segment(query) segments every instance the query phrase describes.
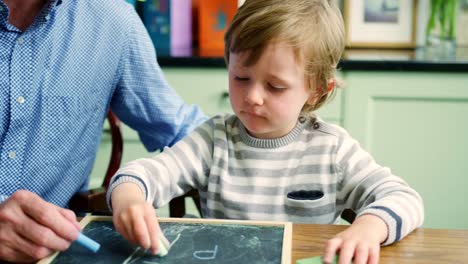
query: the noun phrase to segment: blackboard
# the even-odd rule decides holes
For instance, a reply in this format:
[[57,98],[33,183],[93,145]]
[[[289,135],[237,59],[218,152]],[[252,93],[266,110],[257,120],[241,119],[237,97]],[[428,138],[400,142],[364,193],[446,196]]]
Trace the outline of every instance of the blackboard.
[[82,220],[83,233],[101,244],[100,251],[94,253],[74,242],[69,249],[63,252],[58,252],[52,256],[38,263],[69,264],[85,263],[100,264],[114,263],[133,264],[184,264],[188,263],[201,264],[217,263],[236,264],[276,263],[281,264],[290,263],[291,255],[291,222],[268,222],[229,220],[159,218],[161,228],[168,240],[173,244],[167,256],[161,257],[152,255],[126,241],[115,229],[112,223],[111,217],[99,217],[89,216]]

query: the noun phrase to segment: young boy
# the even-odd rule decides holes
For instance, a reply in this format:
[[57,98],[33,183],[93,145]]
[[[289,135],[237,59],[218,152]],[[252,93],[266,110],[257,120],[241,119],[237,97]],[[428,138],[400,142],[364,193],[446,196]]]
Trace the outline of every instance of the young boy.
[[336,83],[335,71],[344,47],[344,30],[342,17],[338,9],[326,0],[247,0],[237,13],[225,37],[225,58],[228,65],[230,99],[235,115],[219,115],[212,118],[174,146],[154,157],[130,162],[113,177],[108,194],[108,201],[113,208],[115,225],[125,238],[145,248],[157,252],[157,239],[160,231],[153,207],[160,207],[192,188],[200,192],[203,218],[219,218],[285,221],[328,224],[337,223],[343,210],[348,207],[357,212],[357,219],[346,229],[327,242],[323,258],[325,263],[330,263],[336,253],[340,252],[339,263],[377,263],[381,244],[386,245],[396,242],[422,224],[424,215],[421,197],[401,179],[393,175],[389,169],[380,166],[342,128],[325,122],[312,113],[330,97]]

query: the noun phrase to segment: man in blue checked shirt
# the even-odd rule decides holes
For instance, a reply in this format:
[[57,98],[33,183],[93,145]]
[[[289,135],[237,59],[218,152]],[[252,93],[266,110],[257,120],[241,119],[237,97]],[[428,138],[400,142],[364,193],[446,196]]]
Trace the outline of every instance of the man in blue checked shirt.
[[176,93],[168,86],[157,63],[153,46],[142,23],[132,7],[123,0],[0,0],[0,259],[15,262],[30,262],[46,256],[57,250],[65,250],[78,236],[79,228],[72,211],[66,209],[69,199],[77,192],[88,188],[88,179],[99,143],[106,114],[109,106],[124,123],[135,129],[148,150],[153,151],[174,143],[206,119],[198,107],[185,105]]

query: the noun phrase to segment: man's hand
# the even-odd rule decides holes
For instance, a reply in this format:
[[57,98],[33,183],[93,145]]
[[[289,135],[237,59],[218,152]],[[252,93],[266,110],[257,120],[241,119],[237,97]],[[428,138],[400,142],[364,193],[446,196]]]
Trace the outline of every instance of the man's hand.
[[388,228],[383,220],[376,216],[368,214],[358,217],[351,226],[328,241],[325,250],[323,258],[323,263],[332,263],[335,255],[339,253],[339,264],[347,264],[351,263],[358,264],[376,264],[379,262],[380,244],[385,241],[388,235]]
[[4,260],[12,262],[32,262],[45,257],[58,250],[62,251],[67,249],[73,241],[77,239],[80,229],[81,229],[74,213],[70,210],[61,208],[53,204],[46,202],[36,194],[23,190],[15,192],[9,199],[0,204],[0,260]]

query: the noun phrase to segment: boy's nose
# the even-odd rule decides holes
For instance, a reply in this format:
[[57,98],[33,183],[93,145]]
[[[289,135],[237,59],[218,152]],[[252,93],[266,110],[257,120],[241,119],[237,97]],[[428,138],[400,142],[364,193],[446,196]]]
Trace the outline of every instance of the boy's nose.
[[251,87],[248,91],[244,99],[248,104],[255,105],[262,105],[263,103],[263,93],[260,87]]

